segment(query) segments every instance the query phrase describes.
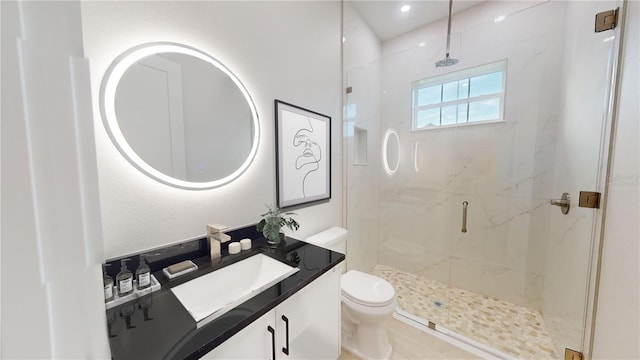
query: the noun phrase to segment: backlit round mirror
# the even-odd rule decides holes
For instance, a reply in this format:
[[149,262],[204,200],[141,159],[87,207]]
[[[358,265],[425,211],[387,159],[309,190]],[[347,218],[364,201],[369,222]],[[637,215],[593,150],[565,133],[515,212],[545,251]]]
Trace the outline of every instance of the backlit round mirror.
[[209,189],[228,183],[243,173],[255,157],[259,136],[259,124],[256,108],[247,90],[237,77],[226,67],[208,54],[187,46],[171,43],[153,43],[139,46],[129,50],[117,58],[109,68],[102,83],[100,101],[103,121],[111,139],[123,155],[136,167],[150,177],[169,185],[190,189]]
[[390,174],[394,174],[397,170],[399,166],[400,154],[400,146],[398,134],[395,130],[389,130],[385,135],[383,142],[383,164],[387,173]]

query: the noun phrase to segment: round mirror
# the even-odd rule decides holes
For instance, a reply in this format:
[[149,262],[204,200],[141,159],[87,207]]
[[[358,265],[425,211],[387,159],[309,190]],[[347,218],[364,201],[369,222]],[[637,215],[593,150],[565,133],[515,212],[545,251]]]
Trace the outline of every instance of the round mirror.
[[255,156],[259,137],[259,126],[256,108],[247,90],[232,72],[212,57],[200,51],[183,45],[170,43],[154,43],[139,46],[129,50],[116,59],[107,72],[101,87],[101,109],[104,123],[109,135],[118,149],[133,165],[152,178],[170,185],[190,189],[208,189],[228,183],[245,171]]
[[397,132],[394,130],[389,130],[385,135],[383,143],[383,161],[385,169],[389,174],[394,174],[397,170],[399,165],[400,149],[399,138]]

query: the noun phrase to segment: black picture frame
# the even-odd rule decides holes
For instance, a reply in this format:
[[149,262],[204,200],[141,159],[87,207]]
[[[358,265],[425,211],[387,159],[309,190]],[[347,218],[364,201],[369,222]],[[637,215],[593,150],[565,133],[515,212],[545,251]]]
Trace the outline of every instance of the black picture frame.
[[331,117],[276,99],[274,101],[276,129],[276,185],[277,205],[280,209],[331,199]]

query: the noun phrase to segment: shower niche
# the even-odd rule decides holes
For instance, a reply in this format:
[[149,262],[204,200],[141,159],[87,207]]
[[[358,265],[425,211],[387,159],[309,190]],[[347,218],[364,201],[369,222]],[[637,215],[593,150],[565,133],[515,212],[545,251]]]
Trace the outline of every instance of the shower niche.
[[359,127],[354,127],[354,155],[353,164],[363,166],[368,164],[368,134],[367,130]]

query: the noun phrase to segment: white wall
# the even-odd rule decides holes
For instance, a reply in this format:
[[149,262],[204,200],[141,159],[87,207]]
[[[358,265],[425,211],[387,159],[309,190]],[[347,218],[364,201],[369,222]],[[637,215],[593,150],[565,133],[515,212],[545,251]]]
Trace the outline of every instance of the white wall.
[[79,4],[75,2],[2,2],[2,252],[2,286],[1,359],[64,359],[109,358],[100,268],[102,260],[98,186],[90,102],[90,92],[88,63],[83,57]]
[[[91,69],[101,203],[103,217],[105,258],[109,258],[204,235],[206,224],[214,222],[236,227],[257,222],[265,204],[275,203],[275,161],[273,100],[277,98],[332,117],[332,201],[296,210],[301,227],[296,236],[302,238],[328,227],[342,224],[342,196],[340,83],[341,3],[332,1],[304,2],[170,2],[82,2],[82,15],[85,52],[91,63]],[[256,103],[261,125],[260,143],[257,156],[247,171],[237,180],[220,188],[204,191],[191,191],[172,188],[157,182],[138,172],[121,156],[110,141],[100,121],[98,91],[105,70],[118,55],[135,45],[156,41],[167,41],[183,43],[208,53],[230,68],[245,85]]]
[[639,206],[640,202],[639,186],[640,172],[640,129],[638,120],[640,92],[639,88],[640,80],[639,68],[640,60],[640,3],[636,1],[629,1],[624,38],[622,73],[617,124],[615,136],[606,212],[605,233],[603,244],[602,263],[598,301],[595,322],[596,326],[592,357],[596,359],[640,359],[640,232],[638,220],[640,216]]

